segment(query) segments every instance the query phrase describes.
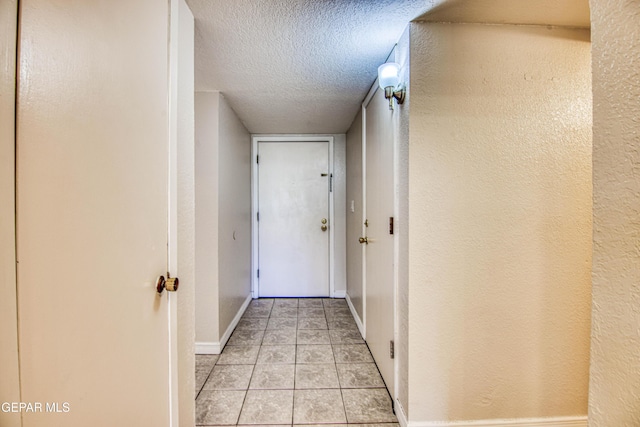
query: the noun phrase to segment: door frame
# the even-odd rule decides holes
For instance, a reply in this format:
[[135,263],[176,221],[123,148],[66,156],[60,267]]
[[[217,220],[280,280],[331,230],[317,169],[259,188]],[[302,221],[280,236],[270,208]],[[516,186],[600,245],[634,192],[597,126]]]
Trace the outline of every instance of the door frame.
[[333,189],[329,193],[329,297],[335,297],[335,249],[334,223],[335,218],[334,211],[335,178],[334,173],[334,137],[330,135],[285,135],[269,134],[267,135],[252,135],[252,148],[251,157],[252,161],[251,176],[251,197],[252,229],[251,233],[252,255],[251,293],[253,298],[258,298],[260,294],[259,285],[257,274],[259,266],[259,251],[258,240],[259,224],[257,219],[258,205],[258,164],[257,159],[259,143],[278,142],[298,143],[313,142],[327,142],[329,147],[329,175],[334,178],[333,183]]

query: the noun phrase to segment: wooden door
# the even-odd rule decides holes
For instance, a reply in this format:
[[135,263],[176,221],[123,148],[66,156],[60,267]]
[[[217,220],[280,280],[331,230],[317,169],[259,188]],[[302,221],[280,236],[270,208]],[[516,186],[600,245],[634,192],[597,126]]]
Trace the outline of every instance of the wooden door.
[[394,363],[390,356],[390,343],[394,338],[394,236],[390,234],[390,219],[394,214],[394,145],[392,115],[388,108],[388,101],[377,91],[366,108],[367,115],[366,126],[366,213],[367,221],[366,234],[368,241],[365,252],[366,260],[366,340],[389,391],[393,396],[394,390]]
[[159,296],[155,289],[156,277],[167,272],[169,139],[168,84],[169,3],[152,1],[60,2],[52,0],[21,0],[17,111],[17,232],[19,330],[22,401],[42,403],[41,410],[23,414],[23,426],[170,426],[170,340],[169,303],[166,291]]

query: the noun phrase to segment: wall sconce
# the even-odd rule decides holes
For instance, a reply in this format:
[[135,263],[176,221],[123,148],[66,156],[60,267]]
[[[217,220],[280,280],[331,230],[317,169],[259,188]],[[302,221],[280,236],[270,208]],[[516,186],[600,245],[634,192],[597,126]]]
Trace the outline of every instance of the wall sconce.
[[398,104],[402,104],[404,101],[406,92],[406,88],[402,85],[400,85],[399,76],[400,66],[396,63],[385,63],[378,67],[378,79],[380,88],[384,90],[385,98],[389,100],[389,109],[393,111],[393,99],[395,98]]

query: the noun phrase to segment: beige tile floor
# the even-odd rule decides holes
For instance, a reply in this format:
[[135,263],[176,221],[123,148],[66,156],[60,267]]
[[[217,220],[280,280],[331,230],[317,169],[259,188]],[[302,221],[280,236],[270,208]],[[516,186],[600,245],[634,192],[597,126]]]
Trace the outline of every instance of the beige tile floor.
[[289,299],[253,299],[221,355],[196,355],[196,421],[198,426],[233,425],[309,426],[319,424],[333,427],[357,424],[361,426],[398,427],[397,420],[392,410],[390,397],[368,349],[358,332],[356,324],[344,299],[325,299],[317,298]]

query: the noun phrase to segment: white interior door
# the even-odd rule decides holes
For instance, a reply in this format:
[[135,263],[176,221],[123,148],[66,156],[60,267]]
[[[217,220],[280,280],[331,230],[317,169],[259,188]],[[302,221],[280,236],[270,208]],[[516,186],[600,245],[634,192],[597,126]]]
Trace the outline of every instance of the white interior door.
[[258,220],[259,295],[263,297],[269,296],[296,297],[328,297],[330,293],[329,272],[329,247],[330,235],[329,196],[331,173],[329,166],[329,141],[301,142],[260,142],[258,144]]
[[366,338],[370,349],[390,393],[394,394],[394,365],[390,355],[390,343],[394,338],[394,236],[390,234],[390,219],[394,214],[394,146],[392,116],[388,108],[388,102],[380,93],[376,93],[366,108],[367,115],[366,124],[366,211],[367,222],[366,233],[368,241],[365,252],[366,256]]
[[169,304],[166,291],[158,296],[154,279],[167,271],[169,114],[168,109],[168,3],[144,1],[128,2],[65,2],[64,7],[54,0],[21,0],[17,114],[17,237],[20,365],[23,402],[41,402],[42,410],[23,414],[23,427],[133,426],[170,426]]

